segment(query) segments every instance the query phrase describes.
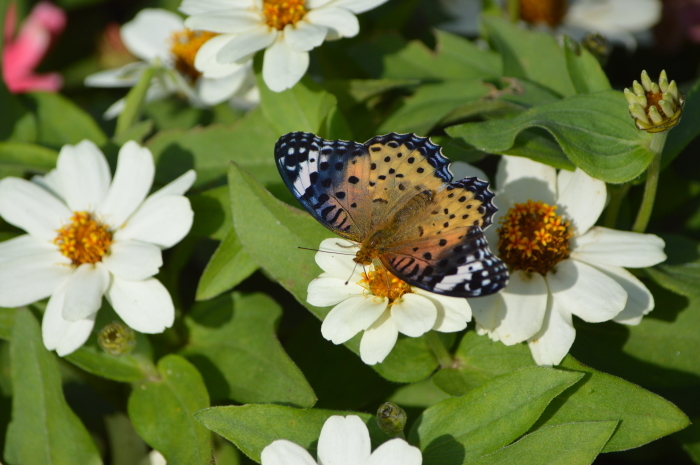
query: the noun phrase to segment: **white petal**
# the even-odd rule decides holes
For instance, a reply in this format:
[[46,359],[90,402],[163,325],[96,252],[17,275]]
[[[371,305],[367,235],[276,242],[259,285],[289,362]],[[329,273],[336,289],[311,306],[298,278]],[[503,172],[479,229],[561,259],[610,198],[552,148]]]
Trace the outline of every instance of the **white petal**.
[[597,268],[613,279],[624,288],[628,296],[625,308],[612,320],[618,323],[630,325],[636,325],[640,323],[643,316],[647,314],[653,309],[655,304],[653,296],[643,283],[628,271],[621,267],[597,265]]
[[348,415],[347,417],[337,416],[330,416],[324,424],[318,442],[318,453],[319,463],[323,465],[355,465],[364,464],[370,456],[371,448],[371,443],[367,427],[357,415]]
[[245,70],[226,77],[212,79],[205,77],[201,77],[197,83],[197,93],[202,102],[207,105],[213,106],[228,100],[232,98],[234,94],[238,91],[245,80]]
[[104,120],[110,120],[116,118],[124,110],[126,106],[126,102],[125,98],[123,98],[118,100],[107,109],[103,115]]
[[594,265],[607,265],[629,267],[633,268],[653,266],[666,260],[664,250],[665,242],[659,237],[652,234],[643,234],[625,231],[620,231],[602,227],[593,227],[585,235],[574,237],[570,244],[572,249],[571,257]]
[[158,198],[163,196],[178,195],[184,195],[196,180],[196,172],[191,169],[180,176],[149,196],[144,203],[145,204]]
[[[362,267],[357,265],[353,258],[358,250],[358,244],[344,239],[336,238],[324,239],[319,246],[319,252],[316,253],[315,258],[316,263],[323,271],[341,279],[356,283],[359,279],[359,275],[362,271]],[[358,280],[352,279],[357,272]]]
[[386,2],[388,0],[335,0],[329,3],[328,2],[328,7],[338,7],[347,9],[352,12],[356,14],[362,13],[366,11],[370,10]]
[[538,365],[556,365],[560,363],[567,354],[575,339],[575,331],[570,313],[559,305],[554,299],[550,298],[548,302],[547,311],[542,328],[528,343],[533,357],[535,361]]
[[409,444],[404,440],[400,438],[395,438],[380,445],[371,455],[365,465],[421,465],[422,461],[422,454],[418,448]]
[[463,179],[467,177],[476,177],[482,180],[490,180],[483,170],[468,163],[460,161],[455,161],[450,164],[449,168],[453,175],[455,179],[459,180]]
[[216,58],[219,51],[235,36],[228,34],[223,34],[211,38],[200,47],[195,58],[195,68],[203,73],[204,77],[211,78],[218,78],[228,76],[243,68],[249,67],[249,64],[229,63],[219,63]]
[[324,338],[331,341],[335,344],[344,343],[360,331],[370,327],[384,312],[387,308],[387,300],[378,298],[366,297],[363,295],[356,295],[346,299],[334,307],[324,319],[321,330]]
[[185,24],[189,29],[196,30],[205,30],[217,33],[232,34],[243,33],[254,28],[263,21],[260,13],[248,10],[227,8],[229,9],[203,13],[187,18]]
[[58,198],[59,200],[63,201],[64,197],[61,184],[60,177],[56,169],[54,169],[43,175],[36,175],[31,178],[31,182],[36,184],[48,191]]
[[114,235],[115,240],[127,240],[131,239],[154,244],[162,248],[168,248],[179,242],[190,231],[193,221],[193,213],[189,199],[180,195],[159,196],[153,201],[146,201],[128,220],[123,229],[117,231]]
[[261,465],[318,465],[306,449],[288,440],[280,439],[274,441],[263,449],[261,456]]
[[576,315],[585,321],[594,323],[610,320],[619,314],[625,306],[627,298],[627,293],[617,282],[600,271],[587,264],[570,259],[566,259],[559,263],[546,277],[549,288],[555,300],[567,311]]
[[62,316],[65,295],[64,290],[64,286],[62,284],[50,298],[43,317],[42,324],[42,336],[45,347],[49,350],[56,350],[59,356],[64,356],[69,354],[76,350],[84,344],[88,338],[94,326],[95,318],[97,314],[95,313],[84,319],[73,322],[65,321]]
[[497,336],[494,332],[504,318],[505,318],[506,310],[505,302],[502,296],[506,289],[499,293],[473,299],[469,299],[472,313],[477,325],[480,334],[485,334],[493,335],[497,341]]
[[235,36],[220,49],[216,56],[216,60],[220,63],[230,63],[237,62],[241,59],[257,51],[265,48],[274,42],[278,34],[276,30],[270,31],[268,27],[261,25]]
[[310,282],[307,291],[307,302],[317,307],[326,307],[338,304],[343,301],[352,296],[362,296],[365,289],[357,283],[338,278],[326,273],[324,273]]
[[463,330],[471,319],[472,315],[470,306],[467,299],[445,296],[432,293],[417,289],[413,289],[415,293],[428,299],[436,307],[437,313],[436,321],[431,329],[442,332],[454,332]]
[[143,62],[136,62],[130,63],[119,68],[97,72],[86,77],[84,82],[85,86],[92,87],[104,87],[108,88],[115,87],[132,87],[138,82],[142,74],[150,64]]
[[275,92],[279,92],[292,87],[300,80],[307,70],[309,63],[309,56],[308,52],[299,52],[291,49],[284,40],[278,40],[269,47],[265,52],[263,60],[263,79],[270,89]]
[[567,179],[565,188],[559,190],[558,198],[556,203],[558,207],[557,213],[565,215],[570,220],[575,228],[578,235],[583,235],[593,226],[604,209],[607,196],[606,187],[605,183],[588,175],[582,170],[577,167],[573,177]]
[[612,0],[584,1],[580,0],[572,4],[566,16],[566,22],[586,29],[604,33],[618,31],[640,32],[648,29],[659,21],[661,17],[661,3],[657,0]]
[[26,235],[0,243],[0,253],[3,257],[0,261],[0,307],[16,307],[29,304],[47,297],[53,293],[61,283],[68,279],[72,272],[69,259],[58,252],[56,248],[41,242],[30,236]]
[[437,319],[437,310],[432,302],[427,298],[417,294],[410,293],[402,296],[401,300],[396,302],[390,307],[392,316],[399,332],[411,337],[418,337],[430,330],[434,325]]
[[[492,322],[489,326],[483,324],[481,325],[496,333],[500,341],[507,345],[512,345],[527,340],[540,330],[546,309],[548,291],[544,277],[537,273],[527,273],[519,270],[512,273],[507,286],[500,294],[501,299],[493,299],[493,302],[486,302],[486,308],[482,308],[481,299],[469,299],[476,318],[485,320],[485,322],[496,321],[495,326]],[[492,312],[494,315],[483,316],[487,312]]]
[[167,60],[170,56],[170,41],[173,33],[185,29],[183,20],[176,14],[163,9],[152,9],[148,8],[140,11],[133,20],[123,25],[120,30],[122,40],[129,51],[143,60],[151,62],[157,58]]
[[328,31],[327,27],[310,23],[305,21],[301,21],[293,25],[288,25],[284,28],[283,35],[284,39],[289,47],[293,50],[298,51],[309,51],[323,43]]
[[127,281],[114,276],[111,285],[106,295],[113,308],[126,324],[137,331],[144,333],[159,333],[172,326],[174,319],[174,308],[172,299],[166,288],[156,278],[149,278],[143,281]]
[[102,297],[105,293],[109,285],[110,277],[106,267],[101,263],[93,264],[83,264],[77,267],[67,280],[64,286],[65,298],[62,315],[64,319],[71,322],[75,322],[96,313],[100,309],[102,302]]
[[155,245],[137,241],[129,240],[127,241],[118,241],[112,244],[110,248],[109,253],[102,258],[103,263],[112,274],[126,280],[135,281],[140,281],[155,275],[163,264],[161,250]]
[[309,11],[305,17],[306,20],[313,24],[326,27],[336,31],[342,37],[353,37],[359,33],[359,23],[356,16],[344,8],[332,8],[327,8],[317,9]]
[[550,166],[539,163],[523,157],[509,156],[502,156],[497,170],[496,181],[498,191],[503,194],[513,203],[524,203],[528,200],[541,201],[551,205],[555,204],[556,194],[556,170]]
[[398,337],[398,332],[394,320],[391,316],[391,312],[387,310],[382,314],[383,315],[365,331],[361,340],[360,349],[361,358],[364,363],[371,365],[382,362],[391,351]]
[[116,230],[121,227],[126,220],[139,206],[145,198],[153,182],[155,168],[152,154],[147,148],[139,146],[135,141],[129,141],[123,145],[119,152],[116,172],[111,186],[105,198],[97,210],[102,220]]
[[84,140],[76,145],[63,145],[58,158],[56,171],[59,177],[62,196],[72,211],[94,211],[95,207],[103,200],[109,188],[111,180],[111,173],[106,159],[98,147],[92,141]]
[[12,177],[8,177],[0,180],[0,215],[5,221],[26,231],[33,236],[41,240],[52,241],[57,235],[56,231],[66,222],[70,221],[71,213],[67,206],[50,193],[36,184],[26,180]]
[[253,6],[253,0],[183,0],[179,8],[180,11],[188,15],[196,15],[212,11],[221,11],[230,9],[247,8]]

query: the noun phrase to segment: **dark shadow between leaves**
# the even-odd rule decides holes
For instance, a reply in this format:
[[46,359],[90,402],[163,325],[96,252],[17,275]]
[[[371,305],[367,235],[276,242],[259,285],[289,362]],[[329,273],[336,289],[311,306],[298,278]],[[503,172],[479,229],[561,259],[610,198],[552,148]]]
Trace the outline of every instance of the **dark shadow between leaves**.
[[195,169],[195,157],[190,151],[182,147],[179,143],[173,142],[160,152],[156,166],[156,183],[165,184],[175,179],[190,169]]
[[198,369],[209,393],[212,404],[222,402],[230,399],[230,387],[225,377],[219,368],[208,358],[205,355],[197,353],[187,353],[183,355]]

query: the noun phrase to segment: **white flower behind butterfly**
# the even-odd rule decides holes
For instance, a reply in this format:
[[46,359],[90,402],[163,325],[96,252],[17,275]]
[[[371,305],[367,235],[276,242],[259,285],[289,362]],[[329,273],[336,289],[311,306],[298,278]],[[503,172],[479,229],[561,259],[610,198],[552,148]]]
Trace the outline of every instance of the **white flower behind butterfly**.
[[370,365],[382,362],[391,351],[397,340],[399,332],[411,337],[418,337],[431,330],[443,332],[455,332],[465,329],[471,318],[471,309],[466,299],[439,295],[411,286],[394,276],[382,267],[372,265],[361,267],[352,259],[359,244],[337,238],[323,240],[314,259],[324,272],[309,284],[307,302],[318,307],[334,306],[325,318],[321,328],[323,337],[337,344],[344,343],[360,332],[364,331],[360,345],[360,354],[363,362]]

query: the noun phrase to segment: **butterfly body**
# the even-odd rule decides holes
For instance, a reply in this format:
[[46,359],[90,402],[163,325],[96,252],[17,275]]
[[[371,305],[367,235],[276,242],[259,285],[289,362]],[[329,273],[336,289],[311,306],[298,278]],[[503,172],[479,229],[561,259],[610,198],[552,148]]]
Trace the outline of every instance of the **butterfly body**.
[[347,141],[327,141],[312,134],[297,132],[282,136],[275,146],[275,156],[280,174],[293,194],[318,221],[339,236],[360,243],[355,262],[365,265],[377,260],[396,276],[414,286],[443,295],[470,297],[490,294],[504,288],[509,274],[502,262],[489,251],[483,233],[496,210],[487,183],[476,178],[454,181],[448,167],[449,161],[429,139],[409,134],[390,134],[374,137],[364,144]]

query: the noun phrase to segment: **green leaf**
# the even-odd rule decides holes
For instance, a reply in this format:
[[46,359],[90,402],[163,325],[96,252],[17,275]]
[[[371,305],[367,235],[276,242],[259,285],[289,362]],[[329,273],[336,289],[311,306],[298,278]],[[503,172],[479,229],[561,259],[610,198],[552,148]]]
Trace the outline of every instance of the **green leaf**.
[[43,173],[55,168],[58,155],[56,151],[38,145],[18,142],[4,142],[0,144],[0,170],[7,170],[21,177],[26,171]]
[[201,236],[219,240],[223,240],[232,228],[232,222],[230,204],[229,190],[228,186],[222,186],[204,191],[199,194],[190,197],[190,201],[196,218],[190,231],[190,236]]
[[236,286],[257,270],[258,266],[243,249],[234,230],[230,229],[228,234],[220,244],[208,263],[199,281],[196,293],[196,300],[205,300],[210,299]]
[[700,297],[700,263],[700,244],[692,240],[679,235],[665,235],[664,239],[666,243],[665,251],[669,257],[665,262],[654,267],[645,269],[646,273],[660,285],[673,292],[689,297]]
[[523,130],[534,127],[544,128],[555,138],[570,161],[593,177],[612,183],[628,182],[643,173],[653,158],[653,154],[649,149],[650,135],[635,128],[628,114],[626,101],[622,93],[615,91],[603,91],[592,94],[579,95],[553,103],[535,107],[512,119],[472,123],[451,127],[446,130],[453,137],[461,137],[468,143],[483,151],[501,154],[514,146],[517,135]]
[[497,465],[509,463],[516,463],[520,465],[588,465],[592,463],[603,447],[619,422],[612,421],[577,422],[548,427],[527,435],[513,444],[488,455],[472,461],[466,462],[465,465]]
[[76,144],[85,139],[91,140],[99,146],[103,145],[107,140],[106,136],[92,118],[68,99],[56,93],[30,93],[25,96],[37,119],[37,143],[55,148],[59,148],[66,144]]
[[[118,137],[122,136],[136,123],[138,119],[145,101],[146,94],[154,77],[157,74],[170,72],[162,68],[154,66],[149,66],[142,73],[136,85],[131,88],[125,98],[125,105],[123,110],[119,115],[116,123],[115,136]],[[164,80],[169,77],[163,76]]]
[[178,355],[170,354],[158,361],[157,374],[135,385],[128,401],[128,413],[136,431],[149,445],[163,454],[169,464],[208,465],[212,462],[211,434],[195,420],[194,413],[209,406],[209,396],[200,374],[188,361]]
[[12,330],[14,323],[15,314],[17,310],[14,308],[0,308],[0,339],[11,340]]
[[[244,249],[257,264],[286,289],[302,304],[322,321],[331,309],[314,307],[306,302],[308,283],[320,274],[321,270],[315,263],[311,252],[300,247],[316,249],[322,240],[334,236],[308,214],[292,207],[278,200],[236,164],[232,162],[229,174],[229,181],[234,227]],[[392,352],[383,363],[373,366],[377,371],[388,379],[398,382],[413,382],[426,378],[437,366],[437,361],[422,338],[400,338]],[[356,336],[345,344],[358,354],[360,336]]]
[[619,426],[603,449],[603,452],[620,451],[638,447],[680,430],[691,424],[687,416],[672,403],[644,389],[617,377],[597,371],[582,364],[569,355],[559,366],[581,373],[589,373],[582,382],[571,388],[552,402],[545,412],[537,427],[584,421],[620,420]]
[[606,75],[597,59],[587,50],[579,45],[575,40],[565,35],[564,38],[564,48],[566,63],[570,77],[577,93],[582,94],[612,89]]
[[104,417],[109,443],[111,465],[132,465],[136,464],[147,455],[148,448],[142,439],[138,436],[126,414],[119,412]]
[[195,169],[197,173],[196,186],[205,185],[213,181],[224,177],[230,162],[235,161],[248,169],[259,180],[264,183],[280,181],[274,161],[273,150],[277,137],[266,121],[261,111],[256,109],[232,126],[217,126],[199,127],[189,130],[176,129],[160,132],[148,141],[147,145],[152,152],[157,165],[156,180],[164,184],[174,179],[189,169]]
[[403,407],[419,407],[424,408],[429,407],[443,400],[449,398],[449,395],[435,385],[431,379],[427,379],[422,381],[400,387],[396,390],[388,400]]
[[548,33],[531,31],[520,27],[502,18],[491,16],[484,16],[482,20],[490,39],[492,39],[503,60],[503,75],[512,77],[525,79],[547,87],[564,97],[576,95],[576,91],[570,77],[564,53],[554,37]]
[[481,79],[466,79],[462,80],[454,80],[442,83],[421,85],[413,96],[406,98],[404,105],[386,119],[376,132],[383,134],[389,132],[397,132],[401,133],[412,132],[419,134],[426,134],[434,127],[447,115],[458,106],[481,98],[488,94],[490,90]]
[[374,415],[363,413],[314,409],[296,409],[289,407],[274,405],[246,405],[242,406],[234,406],[214,407],[198,412],[195,417],[209,429],[219,434],[235,444],[239,449],[254,461],[260,462],[260,455],[265,447],[277,439],[286,439],[304,447],[315,457],[317,444],[323,424],[331,415],[358,415],[368,427],[373,445],[376,445],[389,438],[379,430]]
[[412,429],[409,438],[410,442],[419,446],[423,453],[425,463],[464,463],[503,447],[522,435],[537,419],[553,399],[582,378],[582,374],[541,367],[528,367],[495,377],[461,397],[449,398],[425,410]]
[[10,348],[11,377],[14,396],[12,402],[12,420],[8,426],[4,456],[9,465],[101,464],[100,455],[87,430],[65,401],[62,390],[62,384],[55,356],[44,348],[39,324],[28,309],[18,309],[15,314],[15,320]]
[[316,396],[302,373],[284,351],[275,334],[275,327],[282,314],[280,307],[271,299],[263,294],[254,294],[243,297],[235,292],[210,301],[196,304],[185,320],[189,333],[189,344],[180,352],[201,370],[212,398],[216,401],[231,399],[243,403],[280,403],[305,407],[312,407],[316,401]]
[[153,131],[154,127],[153,121],[149,119],[138,122],[134,124],[122,133],[113,137],[112,140],[117,146],[120,146],[127,142],[132,140],[137,142],[143,146],[143,140]]
[[700,134],[700,79],[693,86],[687,94],[681,121],[669,133],[664,148],[661,162],[663,168],[669,165],[683,150],[688,145]]

